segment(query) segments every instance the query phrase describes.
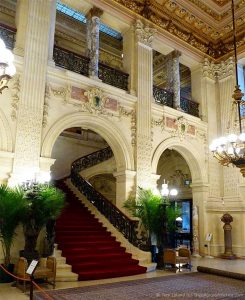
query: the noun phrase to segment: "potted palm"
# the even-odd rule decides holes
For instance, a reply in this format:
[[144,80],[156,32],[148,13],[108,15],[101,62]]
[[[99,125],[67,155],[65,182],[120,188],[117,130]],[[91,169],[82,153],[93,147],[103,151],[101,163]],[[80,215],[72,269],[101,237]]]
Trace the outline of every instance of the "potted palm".
[[[159,255],[163,251],[163,247],[169,245],[169,233],[173,233],[175,230],[175,220],[178,213],[175,209],[170,203],[167,197],[161,197],[160,195],[153,193],[153,191],[149,189],[138,188],[137,197],[135,198],[130,198],[124,202],[124,207],[135,217],[139,218],[142,226],[145,231],[146,231],[148,239],[148,249],[151,249],[153,262],[158,262],[161,260],[160,255],[156,256],[156,249],[160,250],[159,251]],[[161,264],[159,262],[159,267]]]
[[20,255],[25,257],[29,261],[35,258],[39,258],[39,253],[36,249],[37,241],[39,235],[41,231],[46,225],[51,223],[54,224],[54,222],[60,214],[64,206],[65,202],[65,197],[63,192],[56,188],[50,185],[46,184],[35,184],[27,190],[25,194],[26,199],[27,203],[27,208],[24,213],[21,221],[23,225],[24,234],[25,242],[24,250],[21,251]]
[[[10,188],[5,185],[0,185],[0,241],[1,241],[4,258],[4,264],[3,262],[4,267],[10,271],[13,271],[14,266],[11,262],[11,248],[14,240],[16,229],[20,222],[26,207],[26,203],[23,190],[19,188]],[[12,281],[11,277],[7,276],[3,271],[0,271],[0,282],[8,282]]]

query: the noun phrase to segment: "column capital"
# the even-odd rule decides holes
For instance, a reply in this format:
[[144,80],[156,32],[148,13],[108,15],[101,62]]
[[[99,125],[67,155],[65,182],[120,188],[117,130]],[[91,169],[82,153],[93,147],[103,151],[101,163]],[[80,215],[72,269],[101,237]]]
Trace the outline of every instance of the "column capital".
[[155,33],[156,33],[156,29],[152,28],[147,25],[144,25],[141,20],[137,20],[135,26],[135,32],[138,43],[139,42],[147,46],[152,47],[152,45]]
[[100,18],[103,13],[103,9],[102,11],[101,9],[94,6],[95,7],[92,7],[86,15],[87,18],[90,19],[93,17],[98,17]]
[[204,59],[202,67],[203,75],[203,77],[205,77],[209,78],[213,80],[217,79],[220,80],[224,79],[235,74],[235,65],[234,58],[230,57],[225,61],[220,61],[222,62],[216,64],[212,61],[211,61],[207,58]]

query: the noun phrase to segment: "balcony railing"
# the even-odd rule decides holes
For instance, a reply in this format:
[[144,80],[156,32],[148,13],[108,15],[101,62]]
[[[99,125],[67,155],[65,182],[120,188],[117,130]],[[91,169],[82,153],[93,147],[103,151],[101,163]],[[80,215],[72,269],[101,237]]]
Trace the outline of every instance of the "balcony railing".
[[[160,88],[156,86],[153,86],[153,96],[155,100],[155,102],[161,105],[165,105],[174,108],[173,103],[173,93],[170,91],[166,89]],[[181,110],[191,115],[199,117],[199,104],[187,98],[181,96],[180,99],[180,106]]]
[[16,31],[17,30],[6,25],[0,24],[0,36],[3,40],[7,48],[12,50],[14,47]]
[[199,103],[195,102],[191,100],[181,96],[180,99],[180,107],[182,110],[183,111],[189,114],[194,116],[199,117]]
[[[54,45],[54,50],[53,57],[56,65],[62,68],[64,68],[83,75],[88,77],[89,71],[89,58],[72,52]],[[100,63],[99,66],[99,77],[103,82],[127,91],[128,89],[128,79],[129,75],[121,71]],[[165,89],[153,86],[153,95],[156,103],[161,105],[165,105],[173,108],[173,93]],[[15,41],[16,29],[2,24],[0,24],[0,36],[4,41],[8,49],[13,49]],[[180,99],[180,108],[185,112],[194,116],[199,116],[199,104],[193,101],[181,96]],[[242,111],[242,115],[245,116],[245,110],[243,106]]]
[[173,93],[170,91],[166,89],[157,87],[158,86],[153,86],[153,96],[155,100],[155,102],[161,105],[165,105],[171,107],[173,107]]
[[[89,72],[89,58],[83,56],[72,52],[68,50],[55,46],[53,55],[55,63],[58,66],[72,71],[83,75],[88,76]],[[99,63],[99,78],[103,82],[127,91],[128,89],[128,77],[129,75],[121,71],[115,69],[106,65]]]
[[53,58],[55,62],[56,66],[58,66],[69,70],[83,75],[88,76],[89,64],[89,59],[86,57],[77,54],[62,48],[55,46],[54,47]]

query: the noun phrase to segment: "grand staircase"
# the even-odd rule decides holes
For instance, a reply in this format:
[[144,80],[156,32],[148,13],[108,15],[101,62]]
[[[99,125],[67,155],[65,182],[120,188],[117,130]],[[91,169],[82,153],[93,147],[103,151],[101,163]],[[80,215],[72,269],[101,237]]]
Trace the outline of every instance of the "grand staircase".
[[56,241],[60,250],[62,250],[62,256],[66,256],[66,262],[72,266],[72,271],[78,274],[78,280],[92,280],[133,275],[144,273],[146,272],[146,268],[138,265],[139,261],[132,258],[132,255],[126,252],[124,246],[123,248],[117,240],[111,234],[99,221],[84,205],[66,185],[59,181],[58,187],[65,192],[68,204],[61,216],[57,221],[56,228]]

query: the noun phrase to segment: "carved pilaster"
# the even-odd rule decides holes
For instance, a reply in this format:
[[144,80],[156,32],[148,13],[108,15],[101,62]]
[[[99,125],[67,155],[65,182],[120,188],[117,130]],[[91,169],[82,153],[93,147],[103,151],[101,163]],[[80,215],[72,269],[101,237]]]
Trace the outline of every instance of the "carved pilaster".
[[40,155],[43,113],[43,109],[45,94],[46,75],[48,55],[48,44],[51,15],[51,9],[52,1],[40,0],[23,1],[28,3],[27,20],[25,42],[25,53],[23,65],[23,72],[21,76],[19,107],[17,121],[15,151],[12,179],[12,183],[16,183],[13,178],[23,180],[24,173],[29,172],[37,172],[39,168],[39,159]]
[[136,166],[137,170],[136,183],[137,186],[145,186],[149,181],[151,174],[151,151],[152,147],[151,110],[151,105],[153,97],[153,84],[152,80],[153,74],[152,48],[151,47],[153,40],[155,29],[150,28],[148,25],[145,25],[138,19],[135,26],[136,44],[136,54],[137,60],[136,64],[137,76],[137,94],[138,98],[137,107],[136,126],[137,130],[136,139]]

